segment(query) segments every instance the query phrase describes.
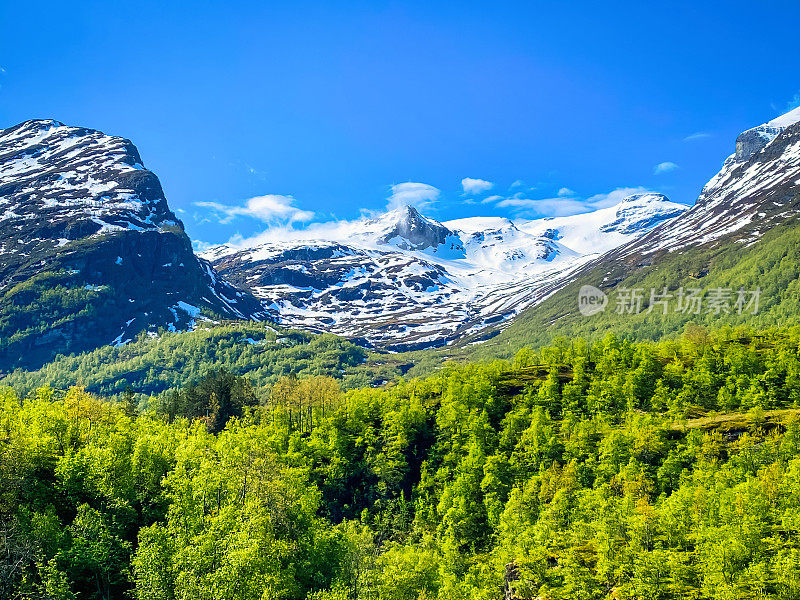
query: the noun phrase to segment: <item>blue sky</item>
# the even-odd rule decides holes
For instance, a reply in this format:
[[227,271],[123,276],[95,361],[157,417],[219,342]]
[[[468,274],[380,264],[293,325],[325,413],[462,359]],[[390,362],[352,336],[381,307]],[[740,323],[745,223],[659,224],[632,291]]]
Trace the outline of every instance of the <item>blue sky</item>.
[[247,237],[275,224],[356,218],[363,209],[377,211],[406,200],[425,204],[425,212],[441,220],[475,215],[532,216],[573,212],[604,201],[608,193],[621,187],[659,190],[678,202],[691,203],[731,150],[737,133],[786,111],[800,92],[800,60],[796,31],[800,10],[797,2],[569,2],[227,2],[27,3],[0,0],[0,128],[31,118],[52,118],[133,139],[147,166],[159,175],[172,208],[178,210],[192,238],[217,243],[237,234]]

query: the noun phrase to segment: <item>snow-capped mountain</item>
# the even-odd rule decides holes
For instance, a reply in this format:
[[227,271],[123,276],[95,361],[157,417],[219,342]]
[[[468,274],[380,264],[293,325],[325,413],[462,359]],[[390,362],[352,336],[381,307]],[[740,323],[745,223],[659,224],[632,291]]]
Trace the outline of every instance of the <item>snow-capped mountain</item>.
[[139,153],[130,141],[89,129],[70,127],[53,120],[33,120],[0,131],[0,330],[0,370],[9,365],[42,362],[57,352],[76,351],[103,343],[124,342],[144,330],[187,328],[203,311],[228,318],[261,318],[261,307],[254,298],[219,279],[209,264],[195,257],[181,223],[169,209],[157,177],[143,166]]
[[401,350],[442,345],[510,318],[542,297],[545,284],[563,280],[592,257],[633,239],[666,220],[675,218],[688,208],[656,193],[630,196],[617,205],[584,214],[559,218],[515,221],[498,217],[460,219],[441,223],[420,214],[415,208],[405,206],[372,219],[368,218],[297,232],[278,231],[270,240],[251,247],[220,246],[203,254],[227,280],[259,297],[274,320],[285,325],[336,333],[382,349]]
[[648,264],[657,253],[708,244],[716,244],[732,238],[739,243],[752,244],[774,225],[800,213],[800,107],[779,117],[742,133],[737,137],[735,153],[726,159],[720,171],[705,185],[694,206],[679,218],[656,228],[635,241],[619,246],[607,259],[639,256]]
[[[543,344],[558,336],[595,336],[611,330],[623,336],[652,336],[678,332],[691,322],[713,326],[793,322],[797,316],[797,303],[794,288],[798,258],[793,242],[800,233],[800,108],[739,134],[734,154],[726,159],[721,169],[704,187],[694,206],[680,215],[586,263],[564,280],[544,284],[545,301],[529,308],[504,329],[498,339],[483,348],[486,356],[505,355],[524,344]],[[757,297],[756,290],[770,291],[756,302],[754,310],[720,309],[704,304],[696,310],[679,310],[678,301],[684,289],[698,289],[701,296],[714,290],[748,290]],[[602,289],[610,297],[609,308],[588,317],[581,313],[578,297],[585,285]],[[621,315],[612,304],[638,287],[643,293],[641,312],[635,307]],[[660,305],[651,314],[649,292],[661,294],[664,285],[675,302],[669,306],[670,317],[664,320]]]

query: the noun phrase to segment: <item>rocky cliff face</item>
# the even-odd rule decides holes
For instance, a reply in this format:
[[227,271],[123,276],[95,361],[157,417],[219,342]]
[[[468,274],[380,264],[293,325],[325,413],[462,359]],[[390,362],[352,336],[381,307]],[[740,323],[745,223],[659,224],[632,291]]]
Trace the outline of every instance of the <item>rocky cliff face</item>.
[[384,245],[394,245],[402,250],[429,251],[433,253],[445,252],[450,255],[464,255],[464,247],[454,232],[438,222],[421,215],[416,208],[409,206],[404,206],[385,215],[381,218],[369,221],[365,227],[366,232],[380,230],[380,235],[376,236],[377,243]]
[[262,308],[253,297],[220,280],[208,263],[195,257],[181,223],[169,209],[157,177],[143,166],[139,153],[130,141],[83,128],[69,127],[53,120],[35,120],[0,131],[0,370],[43,363],[57,354],[75,352],[110,343],[122,343],[143,331],[187,328],[204,314],[224,318],[263,318]]

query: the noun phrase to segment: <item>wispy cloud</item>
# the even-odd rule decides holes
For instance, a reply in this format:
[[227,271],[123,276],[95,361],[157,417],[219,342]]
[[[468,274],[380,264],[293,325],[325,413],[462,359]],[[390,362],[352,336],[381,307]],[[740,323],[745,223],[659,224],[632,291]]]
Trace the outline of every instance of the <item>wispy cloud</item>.
[[533,199],[521,197],[515,197],[505,198],[496,204],[497,207],[510,209],[518,216],[564,216],[586,212],[586,205],[579,199],[560,196],[549,198],[545,198]]
[[594,210],[617,205],[629,196],[640,194],[656,193],[644,187],[639,186],[637,187],[625,187],[617,188],[611,192],[596,194],[587,198],[586,203],[590,210]]
[[711,137],[711,133],[700,131],[700,132],[696,132],[689,135],[684,138],[683,137],[683,141],[688,142],[696,141],[707,138]]
[[655,166],[654,170],[654,174],[659,175],[657,174],[662,174],[670,172],[675,170],[680,167],[675,163],[670,161],[665,161]]
[[440,195],[440,190],[433,186],[424,183],[410,182],[392,185],[391,188],[391,195],[387,198],[388,202],[387,207],[390,210],[403,206],[413,206],[419,208],[425,208],[437,200]]
[[282,223],[305,222],[311,221],[314,217],[314,212],[302,210],[294,206],[295,200],[292,196],[276,195],[272,194],[250,198],[242,206],[231,206],[216,202],[209,201],[201,202],[194,202],[195,206],[209,209],[216,214],[221,224],[228,224],[238,217],[248,217],[272,224]]
[[205,252],[216,246],[216,244],[211,243],[200,240],[192,240],[192,245],[195,251],[199,253]]
[[495,202],[495,207],[507,209],[517,216],[531,217],[552,216],[567,216],[617,205],[626,197],[636,194],[652,193],[652,191],[642,187],[621,187],[606,193],[596,194],[586,198],[581,197],[568,188],[564,187],[557,191],[557,196],[542,198],[531,198],[521,193],[509,197],[493,196],[485,200]]
[[793,96],[793,97],[787,104],[786,108],[787,112],[795,109],[796,108],[800,107],[800,91]]
[[483,179],[471,178],[463,178],[461,182],[464,193],[470,195],[477,195],[488,191],[494,187],[494,183]]

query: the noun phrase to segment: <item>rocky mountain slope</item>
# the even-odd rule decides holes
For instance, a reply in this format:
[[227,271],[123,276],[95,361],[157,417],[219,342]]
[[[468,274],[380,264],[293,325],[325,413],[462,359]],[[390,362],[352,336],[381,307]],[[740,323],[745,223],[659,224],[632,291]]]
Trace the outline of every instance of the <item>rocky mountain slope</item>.
[[[746,324],[765,326],[800,322],[800,141],[800,108],[784,115],[738,135],[735,152],[725,160],[721,169],[704,187],[695,205],[681,216],[650,231],[600,257],[586,262],[566,281],[547,286],[552,295],[535,307],[524,312],[502,333],[475,352],[489,357],[529,344],[546,343],[557,336],[601,336],[610,331],[634,337],[658,338],[681,329],[690,322],[712,326]],[[578,296],[583,285],[596,286],[609,297],[605,310],[586,317],[578,309]],[[690,310],[679,310],[678,296],[690,289],[699,290],[702,300]],[[740,288],[749,302],[752,292],[758,290],[759,304],[740,311],[736,304]],[[630,297],[630,290],[641,290],[641,305],[623,307],[621,298]],[[665,293],[670,297],[650,311],[650,292]],[[724,296],[726,304],[709,304],[710,293]]]
[[632,243],[620,247],[614,257],[646,255],[712,243],[720,239],[735,239],[745,245],[751,244],[777,224],[798,213],[797,193],[800,180],[800,107],[773,120],[744,132],[737,137],[735,153],[726,159],[721,169],[704,187],[693,208],[680,219],[666,227],[660,227]]
[[143,166],[139,153],[130,141],[93,130],[67,126],[53,120],[33,120],[0,131],[0,371],[43,363],[57,354],[71,353],[110,343],[123,343],[143,331],[186,329],[204,314],[217,317],[258,319],[264,316],[256,299],[222,281],[206,261],[196,258],[181,223],[169,209],[157,177]]
[[340,224],[323,232],[314,229],[251,247],[220,246],[202,255],[229,281],[259,297],[272,318],[284,325],[339,334],[373,347],[397,351],[440,346],[508,320],[543,297],[548,285],[563,280],[593,257],[641,235],[661,223],[679,216],[687,207],[673,203],[660,194],[640,194],[626,198],[621,204],[586,214],[549,219],[511,221],[500,217],[463,219],[441,223],[420,214],[415,208],[405,206],[375,218]]

